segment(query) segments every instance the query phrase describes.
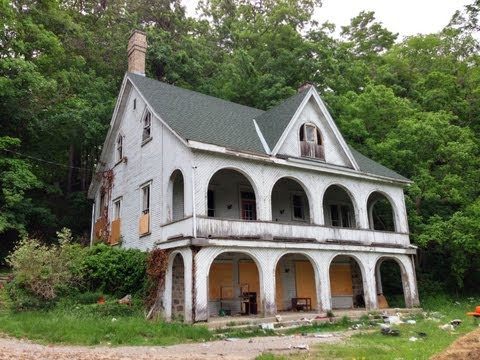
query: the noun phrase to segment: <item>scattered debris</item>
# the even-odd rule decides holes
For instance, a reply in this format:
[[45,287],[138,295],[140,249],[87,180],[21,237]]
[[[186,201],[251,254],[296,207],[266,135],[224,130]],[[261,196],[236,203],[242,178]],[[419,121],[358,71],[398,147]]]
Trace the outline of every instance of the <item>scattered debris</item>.
[[312,322],[312,319],[310,319],[303,317],[305,318],[300,319],[303,321],[306,321],[310,323]]
[[234,342],[239,340],[241,339],[237,338],[232,337],[230,338],[225,338],[225,341],[232,342]]
[[308,344],[298,344],[300,345],[296,345],[290,348],[304,350],[309,350],[309,348]]
[[411,337],[410,336],[409,341],[414,342],[415,342],[419,339],[415,337]]
[[388,328],[383,328],[382,330],[381,328],[381,333],[384,335],[399,336],[401,331]]
[[333,334],[325,333],[316,333],[318,334],[314,334],[313,337],[318,338],[329,338],[334,336]]
[[399,316],[383,316],[383,319],[386,324],[393,324],[391,325],[397,324],[401,324],[402,322]]
[[418,336],[421,337],[427,337],[427,334],[423,332],[417,332]]
[[117,318],[112,318],[111,320],[112,322],[116,322],[117,320]]
[[129,294],[123,297],[123,298],[118,300],[118,303],[121,304],[132,305],[132,296]]
[[408,324],[412,324],[410,325],[416,324],[416,321],[414,320],[407,320],[406,323]]
[[438,327],[442,330],[447,331],[454,331],[455,329],[455,327],[451,324],[443,324],[445,325],[441,325]]
[[360,329],[363,325],[361,324],[353,324],[351,327],[352,330],[356,330]]
[[450,324],[454,326],[454,327],[458,327],[463,321],[459,319],[455,319],[451,321],[450,320]]
[[260,325],[261,329],[266,330],[274,330],[274,324],[272,323],[263,323],[261,324]]
[[277,322],[281,322],[282,321],[282,317],[280,315],[276,315],[275,317]]

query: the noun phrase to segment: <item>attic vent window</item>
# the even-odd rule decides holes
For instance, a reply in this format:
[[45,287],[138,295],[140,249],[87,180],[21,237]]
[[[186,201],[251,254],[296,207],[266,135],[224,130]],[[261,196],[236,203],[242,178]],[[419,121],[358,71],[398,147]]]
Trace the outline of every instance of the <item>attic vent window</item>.
[[136,107],[136,99],[134,99],[133,102],[133,108],[135,111]]
[[148,141],[151,137],[151,113],[149,112],[148,111],[145,115],[143,122],[143,128],[142,141],[143,143]]
[[316,126],[312,124],[303,124],[300,129],[299,137],[300,143],[300,152],[302,157],[317,158],[315,159],[325,160],[324,150],[321,136],[320,132]]

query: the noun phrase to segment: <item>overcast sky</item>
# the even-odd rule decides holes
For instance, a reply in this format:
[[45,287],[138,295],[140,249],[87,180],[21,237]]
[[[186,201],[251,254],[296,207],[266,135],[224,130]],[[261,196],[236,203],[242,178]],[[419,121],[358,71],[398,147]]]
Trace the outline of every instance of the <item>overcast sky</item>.
[[[347,25],[350,19],[358,14],[362,10],[374,11],[376,15],[376,19],[382,22],[388,30],[399,33],[400,37],[420,33],[430,33],[440,31],[449,21],[451,17],[456,10],[462,9],[464,5],[472,3],[474,0],[323,0],[323,6],[315,13],[314,18],[321,23],[327,20],[337,25],[338,30],[341,25]],[[197,0],[182,0],[186,6],[188,15],[194,16],[197,4]]]

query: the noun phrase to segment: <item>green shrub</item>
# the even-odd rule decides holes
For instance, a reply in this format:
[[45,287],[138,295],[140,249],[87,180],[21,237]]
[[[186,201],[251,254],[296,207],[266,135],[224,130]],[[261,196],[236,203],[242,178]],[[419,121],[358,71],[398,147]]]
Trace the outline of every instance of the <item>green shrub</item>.
[[123,304],[120,304],[115,301],[108,301],[104,303],[86,304],[78,305],[70,309],[68,313],[81,317],[113,317],[117,318],[121,317],[125,317],[142,314],[142,304],[137,303],[131,306]]
[[82,255],[82,250],[80,246],[71,243],[71,232],[67,229],[63,229],[57,233],[59,244],[51,246],[45,245],[34,239],[25,238],[16,246],[13,253],[7,257],[7,262],[11,266],[14,280],[9,286],[7,291],[15,305],[15,308],[20,309],[31,307],[35,308],[39,307],[38,301],[43,302],[47,305],[55,301],[61,291],[66,291],[71,284],[78,281],[74,274],[79,272],[74,270],[77,268]]
[[127,294],[138,295],[143,295],[146,285],[146,253],[137,250],[114,247],[110,247],[103,244],[99,244],[87,250],[80,264],[79,270],[82,275],[83,282],[87,289],[91,291],[100,291],[106,294],[110,294],[118,297],[122,297]]
[[4,289],[4,293],[3,300],[5,308],[9,310],[15,311],[40,310],[49,309],[53,307],[56,302],[52,299],[43,299],[38,296],[14,280],[6,285]]

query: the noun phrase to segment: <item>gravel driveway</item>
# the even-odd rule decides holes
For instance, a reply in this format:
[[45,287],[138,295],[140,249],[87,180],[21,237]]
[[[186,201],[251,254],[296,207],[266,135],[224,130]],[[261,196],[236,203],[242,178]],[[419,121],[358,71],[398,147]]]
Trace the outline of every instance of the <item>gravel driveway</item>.
[[322,333],[318,335],[302,336],[285,336],[257,337],[249,339],[235,339],[221,340],[202,343],[182,344],[170,346],[125,346],[119,347],[97,346],[90,347],[82,346],[74,346],[40,345],[26,340],[22,340],[0,335],[0,360],[9,359],[34,360],[90,360],[94,359],[109,360],[123,360],[130,359],[141,360],[148,359],[177,360],[183,359],[194,360],[233,359],[231,360],[252,359],[264,352],[280,353],[301,352],[309,352],[308,348],[315,344],[339,341],[349,335],[345,333],[332,333],[326,334]]

